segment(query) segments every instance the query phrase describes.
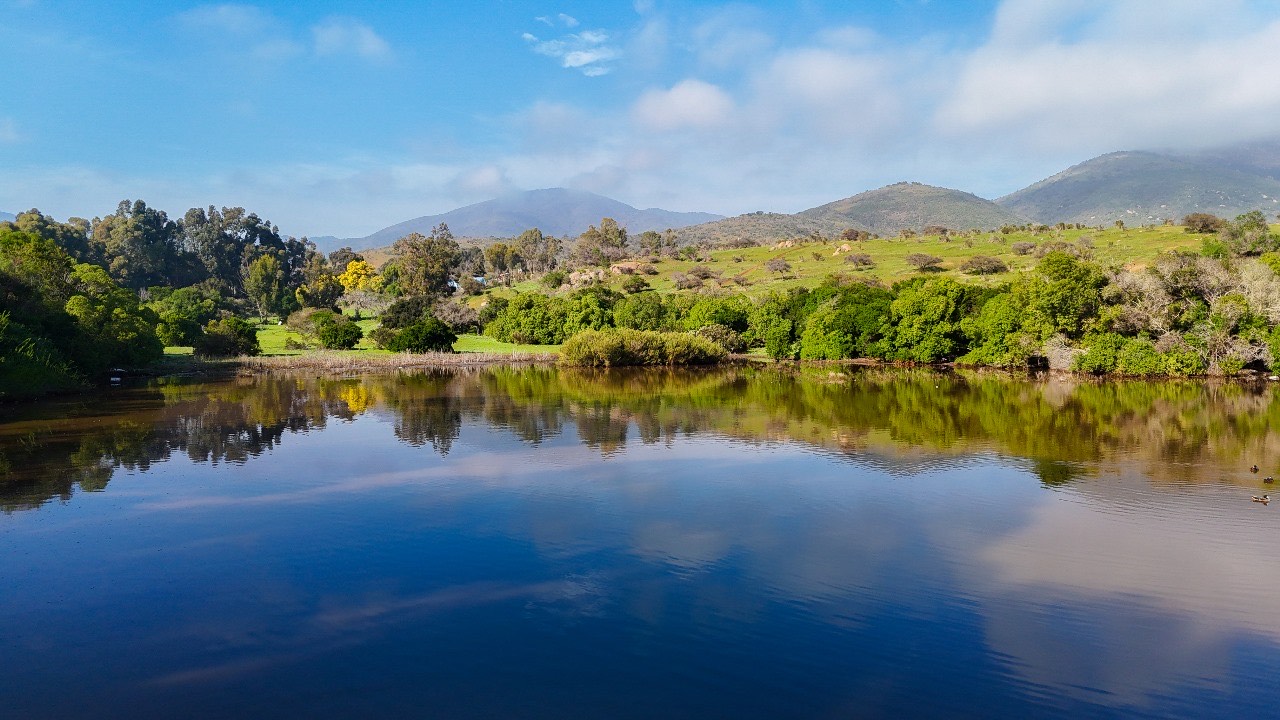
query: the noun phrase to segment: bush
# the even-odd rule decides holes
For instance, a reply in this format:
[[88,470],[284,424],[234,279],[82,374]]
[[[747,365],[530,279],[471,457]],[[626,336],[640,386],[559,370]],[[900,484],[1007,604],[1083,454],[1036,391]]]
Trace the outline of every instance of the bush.
[[659,272],[655,266],[651,263],[647,263],[639,266],[638,271],[642,274],[652,276],[657,275]]
[[905,261],[910,265],[920,271],[932,271],[940,269],[939,267],[943,260],[939,257],[924,253],[912,253],[906,256]]
[[545,274],[541,279],[541,283],[549,289],[557,289],[565,284],[567,277],[565,272],[558,270],[554,270]]
[[380,349],[387,349],[388,344],[399,334],[398,330],[381,326],[372,330],[368,334],[369,339]]
[[864,253],[851,253],[845,257],[844,262],[850,264],[859,269],[868,269],[873,268],[875,264],[870,254]]
[[646,291],[652,288],[646,279],[638,275],[632,275],[625,280],[622,284],[622,289],[629,294],[633,294]]
[[694,331],[694,335],[704,338],[713,342],[729,353],[746,353],[747,345],[741,334],[728,326],[720,324],[711,324],[699,328]]
[[401,330],[386,343],[386,349],[395,352],[425,353],[430,352],[452,352],[457,336],[441,321],[433,317],[428,317],[422,321]]
[[381,316],[381,326],[396,329],[404,328],[417,323],[430,314],[433,304],[433,298],[423,295],[400,298],[392,303]]
[[1215,234],[1221,231],[1225,224],[1224,220],[1212,214],[1206,213],[1191,213],[1184,217],[1181,224],[1185,226],[1186,233],[1205,234]]
[[206,326],[204,334],[196,338],[193,348],[194,355],[206,357],[226,357],[242,355],[256,356],[262,352],[257,337],[257,330],[249,323],[239,318],[231,317],[220,320],[212,321]]
[[344,318],[340,320],[335,319],[318,323],[316,335],[322,347],[328,349],[350,350],[362,339],[364,334],[361,328],[353,322]]
[[672,274],[671,278],[677,289],[686,290],[700,288],[703,284],[703,280],[697,277],[678,272]]
[[612,328],[598,331],[590,330],[579,333],[565,342],[561,350],[560,364],[575,366],[602,367],[644,365],[674,365],[713,364],[722,360],[726,354],[723,348],[709,340],[687,333],[668,333]]
[[687,272],[691,276],[704,280],[710,279],[717,276],[718,274],[705,265],[696,265]]
[[1017,255],[1023,256],[1031,254],[1036,249],[1036,243],[1023,241],[1013,243],[1009,248]]
[[986,256],[973,256],[960,265],[960,269],[967,274],[977,275],[996,274],[1003,273],[1008,271],[1008,266],[1002,261],[997,258]]

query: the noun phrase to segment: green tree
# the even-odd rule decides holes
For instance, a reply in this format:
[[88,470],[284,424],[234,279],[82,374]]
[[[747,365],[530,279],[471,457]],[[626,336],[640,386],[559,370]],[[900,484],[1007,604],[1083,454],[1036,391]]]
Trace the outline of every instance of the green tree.
[[460,248],[446,224],[442,223],[432,230],[429,236],[413,233],[396,241],[393,246],[393,262],[398,269],[397,280],[399,286],[405,294],[438,297],[450,294],[451,290],[450,282],[456,277],[460,253]]
[[283,311],[282,300],[287,291],[284,272],[280,262],[273,254],[263,254],[249,264],[244,274],[243,287],[250,300],[256,305],[261,316],[265,316],[270,313]]
[[572,253],[573,261],[580,265],[605,267],[626,257],[628,237],[626,229],[620,226],[613,218],[602,218],[599,228],[593,225],[576,240]]
[[171,285],[175,284],[172,271],[182,264],[178,242],[180,225],[170,220],[164,212],[150,208],[141,200],[134,201],[122,200],[114,214],[92,221],[92,238],[95,253],[105,260],[107,272],[123,286],[137,290],[152,285]]

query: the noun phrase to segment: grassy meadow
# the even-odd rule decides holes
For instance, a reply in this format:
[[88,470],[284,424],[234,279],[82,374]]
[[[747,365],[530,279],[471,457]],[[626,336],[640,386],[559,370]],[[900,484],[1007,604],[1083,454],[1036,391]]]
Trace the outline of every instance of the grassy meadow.
[[[992,285],[1007,282],[1014,273],[1031,269],[1039,259],[1034,251],[1018,255],[1013,247],[1016,243],[1079,242],[1083,237],[1092,247],[1092,258],[1104,266],[1138,268],[1151,262],[1160,252],[1172,250],[1199,251],[1204,236],[1187,233],[1180,225],[1124,229],[1072,229],[1042,233],[1017,232],[1008,234],[996,232],[934,236],[879,238],[861,242],[796,240],[740,249],[716,249],[704,253],[707,263],[664,257],[653,263],[658,275],[644,276],[654,290],[665,293],[677,291],[672,277],[701,265],[719,277],[705,280],[704,287],[722,287],[754,297],[794,287],[814,287],[833,274],[874,279],[887,285],[921,274],[905,260],[909,254],[922,253],[943,258],[939,269],[928,274],[951,276],[969,283]],[[1009,272],[995,275],[969,275],[959,270],[963,262],[975,256],[997,257],[1009,267]],[[863,270],[844,260],[852,253],[869,254],[874,265]],[[515,284],[512,289],[524,292],[546,290],[538,281],[533,279]],[[782,273],[772,272],[765,265],[777,257],[789,263],[791,270]],[[604,283],[619,291],[629,276],[608,274]]]

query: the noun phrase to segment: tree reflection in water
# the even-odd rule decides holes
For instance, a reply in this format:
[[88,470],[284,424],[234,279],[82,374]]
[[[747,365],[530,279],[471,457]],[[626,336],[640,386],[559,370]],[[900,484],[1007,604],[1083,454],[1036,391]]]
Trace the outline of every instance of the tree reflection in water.
[[352,378],[321,378],[281,373],[209,383],[170,380],[95,396],[6,408],[0,418],[0,508],[12,512],[83,491],[103,490],[118,467],[142,470],[179,452],[200,463],[245,463],[274,447],[288,435],[324,428],[331,420],[351,421],[367,413],[392,416],[397,439],[447,455],[462,433],[465,420],[508,431],[533,446],[563,434],[570,423],[581,442],[605,455],[622,451],[628,442],[671,443],[678,435],[710,432],[748,442],[792,441],[851,456],[894,472],[915,471],[937,457],[989,451],[1024,460],[1046,485],[1061,485],[1097,472],[1103,460],[1138,461],[1156,481],[1203,481],[1200,465],[1246,466],[1277,446],[1280,408],[1274,386],[1224,382],[1095,382],[1073,378],[1029,379],[996,374],[918,370],[741,367],[695,370],[575,370],[540,367],[426,371]]

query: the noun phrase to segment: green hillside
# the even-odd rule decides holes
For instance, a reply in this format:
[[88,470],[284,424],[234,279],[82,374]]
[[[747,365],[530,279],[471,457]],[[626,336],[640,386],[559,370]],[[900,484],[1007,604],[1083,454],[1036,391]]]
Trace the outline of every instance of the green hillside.
[[[704,254],[704,262],[665,257],[650,262],[656,274],[633,273],[645,278],[653,289],[663,293],[676,292],[676,278],[696,271],[709,276],[701,282],[704,291],[719,288],[754,296],[792,287],[815,287],[833,274],[890,284],[920,274],[906,259],[917,252],[942,258],[940,266],[927,274],[964,278],[968,283],[996,284],[1009,281],[1015,273],[1031,269],[1045,251],[1066,244],[1076,251],[1084,252],[1105,266],[1141,266],[1150,263],[1160,252],[1170,250],[1199,250],[1203,236],[1186,233],[1182,227],[1164,226],[1123,229],[1076,229],[1005,233],[996,232],[966,233],[945,238],[937,235],[908,238],[881,238],[858,242],[828,241],[824,242],[786,241],[758,247],[713,250]],[[1007,265],[1009,272],[986,275],[969,275],[960,266],[975,256],[994,257]],[[607,273],[604,283],[619,291],[632,274]],[[538,282],[532,280],[517,284],[514,289],[525,291],[546,291]],[[871,267],[848,262],[849,256],[858,254],[870,256]],[[767,264],[776,258],[785,261],[790,269],[780,272],[768,269]]]
[[769,242],[806,237],[814,233],[834,238],[847,229],[865,230],[883,236],[897,235],[903,229],[920,231],[930,226],[940,226],[955,230],[992,230],[1007,224],[1021,224],[1026,221],[1013,212],[969,193],[917,183],[903,182],[862,193],[793,214],[757,212],[684,228],[677,231],[681,244],[722,244],[735,241]]
[[1044,223],[1110,224],[1117,220],[1132,224],[1160,223],[1167,219],[1177,221],[1192,212],[1205,212],[1229,218],[1251,210],[1262,209],[1269,217],[1280,211],[1280,181],[1260,175],[1245,173],[1223,165],[1147,152],[1117,152],[1094,158],[997,200],[998,204],[1030,219]]

